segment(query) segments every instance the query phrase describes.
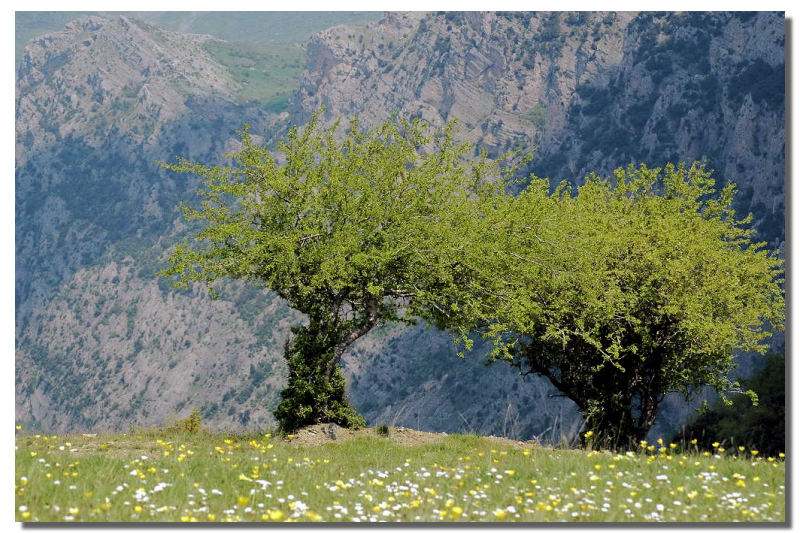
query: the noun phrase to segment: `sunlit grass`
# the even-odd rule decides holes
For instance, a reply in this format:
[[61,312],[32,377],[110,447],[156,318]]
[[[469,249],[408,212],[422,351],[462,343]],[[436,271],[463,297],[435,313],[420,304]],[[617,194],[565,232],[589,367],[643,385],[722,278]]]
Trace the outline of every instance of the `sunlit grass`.
[[782,458],[764,458],[750,450],[695,450],[645,443],[637,453],[504,446],[476,436],[452,435],[435,444],[403,447],[376,435],[303,448],[271,435],[232,436],[199,434],[69,436],[17,435],[15,465],[15,509],[17,521],[250,521],[587,521],[685,521],[716,522],[785,520],[785,468]]

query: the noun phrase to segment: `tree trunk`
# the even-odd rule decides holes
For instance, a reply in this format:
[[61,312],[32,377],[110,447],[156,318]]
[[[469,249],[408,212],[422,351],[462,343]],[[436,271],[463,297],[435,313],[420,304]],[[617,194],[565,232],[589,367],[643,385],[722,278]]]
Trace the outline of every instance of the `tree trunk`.
[[347,401],[345,393],[345,382],[341,371],[336,364],[338,360],[337,347],[340,343],[340,335],[335,325],[329,323],[313,320],[307,327],[293,328],[294,338],[287,345],[284,355],[289,369],[289,378],[287,387],[281,391],[282,400],[274,413],[283,432],[290,432],[307,425],[326,422],[335,423],[344,427],[362,427],[365,423],[363,418]]

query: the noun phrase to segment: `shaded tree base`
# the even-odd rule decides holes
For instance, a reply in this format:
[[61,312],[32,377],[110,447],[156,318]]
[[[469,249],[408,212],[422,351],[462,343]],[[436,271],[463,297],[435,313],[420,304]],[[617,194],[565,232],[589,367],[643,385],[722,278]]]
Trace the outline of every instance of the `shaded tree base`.
[[289,381],[287,387],[281,391],[282,399],[274,413],[282,432],[292,432],[302,427],[319,423],[334,423],[347,428],[360,428],[366,425],[365,420],[347,400],[345,392],[345,381],[340,369],[336,368],[329,374],[328,366],[333,357],[337,339],[321,327],[312,325],[294,329],[295,337],[291,345],[287,349],[285,356],[289,369]]

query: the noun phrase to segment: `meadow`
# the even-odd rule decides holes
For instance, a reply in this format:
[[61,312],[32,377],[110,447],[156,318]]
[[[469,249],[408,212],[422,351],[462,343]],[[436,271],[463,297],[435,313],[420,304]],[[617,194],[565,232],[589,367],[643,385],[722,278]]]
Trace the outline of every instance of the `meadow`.
[[270,522],[281,521],[324,522],[553,521],[600,522],[785,522],[785,457],[761,457],[757,450],[724,447],[724,442],[704,451],[692,444],[640,443],[638,450],[619,453],[590,449],[561,449],[471,435],[437,435],[422,444],[398,444],[398,428],[391,428],[386,436],[371,428],[345,438],[318,444],[270,434],[242,435],[138,431],[126,434],[69,436],[17,434],[15,458],[15,520],[31,522]]

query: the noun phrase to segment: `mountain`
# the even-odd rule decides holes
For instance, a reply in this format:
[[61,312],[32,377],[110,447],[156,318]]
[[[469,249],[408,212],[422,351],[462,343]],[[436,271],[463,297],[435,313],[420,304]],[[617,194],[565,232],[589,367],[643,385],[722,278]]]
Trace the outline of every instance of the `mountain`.
[[[439,124],[458,117],[462,136],[496,154],[509,149],[537,150],[528,172],[579,182],[586,173],[640,160],[650,163],[705,157],[721,177],[735,179],[743,193],[739,208],[754,211],[760,235],[775,247],[784,246],[784,20],[781,13],[390,13],[365,26],[330,26],[303,43],[226,41],[220,36],[169,31],[127,15],[81,16],[61,30],[34,38],[19,57],[16,85],[16,418],[41,431],[100,431],[163,423],[200,407],[209,428],[254,430],[269,427],[287,373],[281,354],[291,326],[304,320],[271,293],[233,282],[220,283],[218,300],[200,288],[178,292],[157,276],[170,246],[188,233],[176,206],[195,201],[196,180],[163,172],[156,163],[179,156],[215,163],[237,146],[236,132],[245,123],[268,146],[325,104],[329,118],[357,113],[366,124],[400,111]],[[484,366],[480,349],[460,360],[448,335],[421,325],[407,329],[396,325],[381,328],[354,344],[343,362],[351,399],[371,423],[398,424],[431,431],[471,431],[527,439],[575,434],[581,423],[574,407],[540,377],[522,378],[505,365]],[[670,397],[653,432],[666,434],[692,411],[687,403]],[[206,18],[177,13],[165,27],[192,29]],[[218,17],[208,31],[227,26]]]
[[[178,238],[182,228],[177,207],[181,200],[192,200],[193,182],[161,171],[155,162],[180,156],[215,161],[236,145],[235,133],[245,121],[266,132],[282,119],[254,105],[236,100],[242,85],[204,49],[213,37],[167,32],[125,16],[113,18],[84,17],[69,23],[64,30],[43,36],[28,44],[18,67],[16,93],[16,377],[18,418],[55,430],[125,427],[178,411],[179,402],[191,399],[194,375],[183,384],[185,377],[202,369],[212,390],[214,372],[226,375],[218,383],[252,382],[246,375],[230,381],[231,368],[250,367],[238,358],[257,357],[266,347],[257,343],[251,331],[237,323],[241,315],[220,302],[208,302],[201,311],[188,295],[173,294],[154,274],[163,266],[163,251]],[[226,358],[227,348],[242,345]],[[175,319],[180,326],[167,327]]]
[[337,26],[315,35],[308,47],[309,59],[291,117],[300,123],[325,104],[328,116],[360,114],[366,122],[384,119],[394,112],[403,112],[439,124],[455,118],[462,124],[462,138],[482,145],[493,155],[512,149],[536,152],[530,170],[543,177],[580,182],[589,172],[606,172],[634,161],[652,165],[705,158],[718,179],[739,184],[741,212],[754,211],[760,235],[778,248],[784,239],[785,123],[785,25],[783,12],[709,13],[461,13],[451,12],[430,14],[392,14],[360,30]]

